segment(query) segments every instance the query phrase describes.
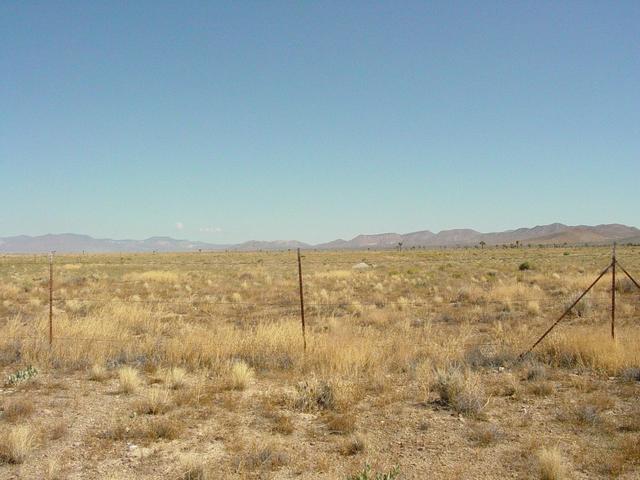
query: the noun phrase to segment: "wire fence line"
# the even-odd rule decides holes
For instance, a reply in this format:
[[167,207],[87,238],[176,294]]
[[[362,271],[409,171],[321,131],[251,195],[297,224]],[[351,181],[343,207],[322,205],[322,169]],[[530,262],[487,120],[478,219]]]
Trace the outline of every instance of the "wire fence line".
[[[265,262],[260,259],[244,262],[235,261],[167,262],[125,262],[123,257],[120,262],[55,262],[57,275],[62,270],[65,274],[73,270],[65,270],[66,266],[110,267],[114,266],[151,267],[187,266],[196,265],[203,267],[221,265],[229,269],[249,265],[256,267],[275,265],[283,269],[297,267],[300,284],[299,299],[294,298],[293,293],[287,300],[241,301],[187,295],[188,299],[155,299],[133,298],[135,294],[126,298],[114,297],[112,292],[122,286],[139,286],[145,284],[144,280],[119,280],[116,284],[110,283],[112,293],[109,299],[92,299],[76,297],[66,298],[53,298],[53,255],[48,256],[48,262],[33,261],[9,263],[7,257],[0,258],[0,266],[27,265],[49,266],[49,298],[36,300],[45,303],[48,299],[49,313],[49,344],[53,344],[53,321],[54,307],[64,309],[71,303],[102,305],[120,304],[165,305],[191,307],[188,313],[166,312],[177,315],[188,315],[192,318],[211,318],[211,310],[218,306],[268,310],[286,309],[293,317],[295,313],[293,309],[300,309],[304,340],[304,318],[305,308],[312,314],[322,314],[321,309],[350,309],[363,307],[396,307],[400,309],[455,308],[467,305],[502,308],[529,306],[534,302],[544,302],[537,305],[538,309],[553,309],[567,304],[567,294],[536,296],[527,295],[519,299],[487,299],[480,294],[475,298],[459,298],[445,301],[436,294],[422,299],[362,301],[304,301],[302,266],[301,258],[305,258],[304,267],[316,265],[327,267],[346,265],[354,266],[354,261],[314,260],[299,255],[297,261],[282,260],[277,262]],[[463,265],[472,260],[477,268],[478,255],[452,259],[436,259],[420,257],[409,260],[392,261],[384,259],[366,264],[370,268],[386,267],[391,268],[403,268],[407,266],[417,269],[432,264]],[[118,339],[54,336],[56,341],[89,341],[126,343],[130,341]],[[589,258],[595,262],[605,256],[598,254],[583,254],[555,255],[552,259]],[[16,302],[22,306],[36,307],[30,301]],[[514,258],[499,258],[504,263],[518,260]],[[522,315],[528,312],[508,311],[512,315]],[[615,256],[613,261],[598,279],[615,264]],[[581,295],[580,299],[595,285],[596,281]],[[496,261],[495,257],[485,257],[481,260]],[[480,346],[494,344],[485,342],[474,344]],[[563,315],[561,319],[576,305],[577,301]],[[66,285],[75,280],[65,278]],[[25,339],[39,339],[28,335]],[[549,261],[549,256],[538,256]],[[110,281],[109,277],[97,280]],[[310,273],[319,273],[316,269]],[[536,257],[529,256],[529,260]]]
[[[557,307],[562,300],[544,297],[534,297],[529,299],[519,300],[507,300],[477,301],[456,300],[445,302],[437,302],[430,298],[426,300],[404,302],[400,301],[367,301],[323,302],[305,302],[305,306],[320,308],[326,307],[339,308],[373,307],[381,309],[385,307],[412,308],[448,307],[457,308],[466,306],[506,308],[513,307],[526,307],[536,302],[538,308]],[[53,298],[54,306],[67,306],[71,303],[100,305],[123,304],[158,305],[188,306],[198,308],[202,305],[209,307],[224,306],[250,307],[255,308],[261,307],[294,308],[299,307],[299,303],[294,300],[286,302],[271,302],[221,301],[205,299],[180,300],[152,299],[113,298],[105,299],[92,299],[76,297],[69,298]],[[26,301],[16,301],[10,305],[25,306],[38,306]],[[46,303],[46,299],[37,299],[40,303]],[[565,296],[564,301],[569,302],[571,297]],[[539,303],[540,300],[546,300],[546,303]]]
[[[384,266],[415,265],[422,262],[433,264],[465,263],[471,260],[476,261],[498,261],[511,262],[514,258],[495,257],[483,254],[478,251],[477,255],[458,256],[450,258],[434,258],[426,256],[416,256],[402,260],[395,259],[375,258],[380,252],[367,252],[359,250],[354,252],[346,252],[354,256],[364,255],[364,258],[353,258],[349,260],[311,260],[305,259],[304,265],[318,265],[329,266],[334,265],[353,266],[355,262],[362,261],[373,266]],[[183,261],[129,261],[124,257],[119,260],[95,262],[79,257],[75,260],[59,261],[55,264],[63,267],[68,265],[99,266],[224,266],[228,267],[241,266],[261,266],[265,265],[288,266],[298,265],[295,259],[273,260],[266,261],[260,258],[248,261],[225,260]],[[522,261],[541,260],[586,258],[596,260],[607,258],[608,253],[575,254],[577,253],[549,255],[525,255],[526,250],[520,250],[523,254]],[[16,261],[13,259],[21,257],[0,256],[0,266],[37,265],[48,265],[48,256],[42,255],[36,259]],[[70,255],[64,255],[59,259],[66,260]],[[309,251],[304,251],[305,254],[316,253]],[[213,255],[220,256],[221,254],[214,253]],[[266,255],[281,255],[272,253]],[[237,256],[240,252],[234,252]],[[303,254],[303,258],[307,257]]]

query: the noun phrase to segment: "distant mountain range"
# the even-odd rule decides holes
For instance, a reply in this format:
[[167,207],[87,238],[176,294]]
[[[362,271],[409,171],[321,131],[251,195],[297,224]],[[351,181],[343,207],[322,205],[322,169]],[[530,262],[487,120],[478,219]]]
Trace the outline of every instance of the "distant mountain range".
[[331,242],[313,245],[293,240],[265,241],[250,241],[239,244],[224,245],[175,239],[168,237],[153,237],[143,240],[125,240],[97,239],[87,235],[69,234],[51,234],[40,236],[17,236],[0,238],[0,253],[39,253],[53,251],[64,253],[78,253],[84,251],[88,253],[147,252],[181,252],[234,250],[238,251],[304,249],[382,249],[396,247],[402,241],[403,248],[420,247],[459,247],[479,245],[483,241],[487,246],[520,243],[525,245],[530,244],[607,244],[616,241],[620,243],[640,243],[640,229],[619,224],[569,226],[558,223],[548,225],[489,233],[483,233],[469,229],[444,230],[436,233],[426,230],[404,234],[390,233],[367,235],[359,235],[350,240],[337,239]]

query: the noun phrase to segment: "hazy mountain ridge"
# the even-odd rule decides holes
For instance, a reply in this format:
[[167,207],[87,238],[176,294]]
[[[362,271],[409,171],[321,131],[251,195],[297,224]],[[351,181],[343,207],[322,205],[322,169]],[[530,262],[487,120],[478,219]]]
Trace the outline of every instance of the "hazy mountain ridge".
[[142,240],[130,240],[97,239],[87,235],[71,234],[50,234],[39,236],[27,236],[23,235],[0,238],[0,253],[39,253],[53,251],[64,253],[76,253],[84,251],[88,253],[109,253],[128,252],[135,253],[154,252],[183,252],[231,250],[247,251],[254,250],[284,250],[298,248],[337,249],[394,248],[402,241],[403,247],[413,247],[472,246],[484,242],[488,245],[512,244],[518,242],[525,244],[601,244],[616,241],[623,243],[629,242],[636,243],[640,242],[640,229],[620,224],[605,224],[593,226],[582,225],[570,226],[558,223],[500,232],[483,233],[470,229],[458,229],[444,230],[436,233],[426,230],[404,234],[390,233],[359,235],[350,240],[340,239],[316,245],[312,245],[294,240],[259,241],[254,240],[232,245],[225,245],[163,237],[152,237]]

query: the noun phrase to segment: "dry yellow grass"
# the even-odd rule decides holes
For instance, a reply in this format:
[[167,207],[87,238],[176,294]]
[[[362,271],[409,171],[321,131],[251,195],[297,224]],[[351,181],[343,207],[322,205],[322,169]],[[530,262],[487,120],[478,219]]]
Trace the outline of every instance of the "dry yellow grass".
[[143,398],[137,401],[135,406],[135,410],[137,413],[155,415],[166,413],[171,408],[171,399],[168,391],[164,388],[151,388]]
[[2,412],[1,419],[10,422],[16,422],[32,415],[34,408],[33,402],[28,398],[15,398],[13,399],[8,399],[2,407]]
[[180,281],[180,276],[176,272],[168,271],[151,270],[147,271],[138,273],[131,273],[124,276],[124,279],[130,281],[139,281],[143,282],[147,281],[158,282],[174,283]]
[[229,374],[230,384],[231,388],[238,390],[244,390],[252,380],[254,376],[253,369],[247,365],[247,363],[243,361],[237,361],[232,364]]
[[[46,434],[47,443],[38,447],[48,454],[65,442],[76,443],[104,476],[113,469],[114,478],[127,478],[126,466],[136,451],[122,453],[123,442],[135,443],[149,455],[137,468],[142,477],[160,471],[175,472],[175,478],[267,478],[276,470],[308,473],[315,478],[343,479],[370,460],[378,470],[391,468],[397,460],[407,478],[452,476],[423,453],[447,443],[441,464],[459,464],[458,477],[531,476],[531,450],[521,440],[530,436],[550,445],[560,435],[569,438],[560,461],[552,448],[534,457],[539,476],[562,479],[572,465],[591,478],[607,477],[586,452],[594,450],[603,455],[615,444],[625,452],[610,469],[632,475],[637,473],[633,408],[640,369],[640,333],[636,293],[620,285],[617,340],[611,342],[607,326],[610,297],[607,284],[597,285],[581,314],[568,317],[520,365],[515,361],[562,311],[563,306],[601,270],[604,249],[573,249],[566,256],[561,249],[483,249],[438,251],[378,252],[309,252],[303,260],[307,306],[307,351],[302,348],[295,258],[289,252],[168,255],[106,256],[57,258],[53,347],[48,347],[47,272],[36,266],[14,267],[0,258],[0,367],[5,378],[34,364],[40,372],[34,379],[13,383],[2,400],[3,433],[22,421],[36,422],[37,431],[54,432],[55,424],[10,406],[26,397],[57,412],[61,435]],[[211,460],[181,467],[162,451],[169,444],[179,450],[205,451]],[[26,454],[25,475],[47,476],[46,464]],[[619,253],[630,271],[640,271],[640,252],[630,248]],[[81,411],[96,424],[95,431],[75,427],[72,418]],[[520,273],[517,266],[528,260],[536,269]],[[526,458],[509,457],[519,443]],[[0,475],[16,475],[14,467],[3,465]],[[589,430],[589,441],[576,434],[576,427]],[[359,272],[351,267],[363,261],[372,266]],[[75,460],[60,460],[64,471]]]
[[180,367],[173,367],[168,370],[166,380],[168,387],[175,390],[180,389],[186,386],[187,382],[187,373],[185,369]]
[[108,372],[103,366],[98,364],[94,364],[91,368],[89,374],[89,379],[93,381],[102,382],[108,378]]
[[20,464],[26,460],[33,449],[35,445],[35,437],[30,426],[26,425],[16,425],[0,432],[0,458],[9,463]]
[[618,328],[617,340],[612,340],[609,332],[605,328],[581,327],[571,329],[571,331],[556,332],[548,341],[541,345],[538,353],[542,358],[559,366],[570,367],[577,366],[591,369],[609,375],[618,375],[626,369],[640,366],[640,351],[638,347],[640,340],[640,328]]
[[542,480],[563,480],[567,478],[567,468],[563,457],[560,451],[557,447],[545,447],[537,452],[537,458],[539,473],[539,478]]
[[120,391],[128,394],[136,392],[140,386],[141,381],[137,370],[129,366],[125,366],[118,370],[118,376]]

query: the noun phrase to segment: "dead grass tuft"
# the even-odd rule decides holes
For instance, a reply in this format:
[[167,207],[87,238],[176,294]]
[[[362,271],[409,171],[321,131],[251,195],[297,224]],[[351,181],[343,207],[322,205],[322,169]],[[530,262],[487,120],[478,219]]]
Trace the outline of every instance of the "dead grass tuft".
[[106,370],[104,366],[98,364],[94,364],[91,368],[88,376],[89,380],[98,382],[102,382],[109,378],[109,374],[107,370]]
[[335,434],[345,434],[354,433],[356,426],[356,419],[354,414],[350,413],[329,413],[325,418],[326,424],[330,433]]
[[249,367],[247,363],[243,361],[237,361],[232,364],[230,371],[229,378],[231,388],[235,390],[244,390],[255,376],[253,369]]
[[617,340],[612,340],[608,331],[604,329],[595,330],[589,327],[576,327],[570,334],[558,332],[545,343],[540,345],[538,355],[543,357],[545,362],[564,368],[585,368],[611,376],[619,375],[626,370],[640,365],[640,349],[636,348],[640,340],[640,330],[628,328],[618,328]]
[[289,462],[289,458],[287,454],[274,444],[269,443],[265,444],[255,445],[242,455],[235,458],[235,463],[237,470],[246,470],[250,471],[261,470],[275,470],[285,465]]
[[29,455],[35,446],[35,437],[29,425],[16,425],[1,433],[0,438],[0,458],[8,463],[19,464],[23,463]]
[[144,429],[140,432],[141,436],[153,440],[162,439],[173,440],[179,437],[182,431],[182,425],[177,419],[166,417],[159,417],[149,420]]
[[30,399],[24,398],[14,398],[6,401],[1,418],[8,422],[14,423],[27,417],[31,416],[34,410],[34,404]]
[[64,437],[68,430],[68,425],[64,420],[60,419],[55,422],[47,431],[48,438],[51,440],[58,440]]
[[294,425],[292,421],[290,416],[282,414],[277,414],[273,416],[273,431],[280,434],[285,435],[289,435],[293,433],[294,429]]
[[187,382],[187,375],[186,370],[180,367],[173,367],[167,372],[167,376],[166,381],[168,387],[174,390],[181,389],[186,386]]
[[489,446],[497,443],[504,437],[504,433],[494,424],[480,424],[473,427],[470,433],[470,439],[477,445],[483,447]]
[[567,478],[567,467],[564,459],[560,451],[557,447],[545,447],[538,451],[536,455],[539,477],[542,480],[563,480]]
[[345,456],[352,456],[362,452],[365,450],[365,444],[362,438],[356,436],[351,438],[344,440],[340,445],[338,449],[339,453]]
[[487,403],[487,399],[479,379],[478,375],[470,371],[463,371],[461,367],[451,366],[450,367],[437,369],[434,382],[430,388],[437,393],[441,402],[459,413],[471,415],[478,415],[483,410]]
[[216,478],[211,470],[200,456],[192,454],[190,455],[184,455],[180,457],[179,463],[180,463],[178,476],[176,480],[207,480]]
[[141,379],[140,378],[137,370],[129,366],[125,366],[118,370],[118,376],[120,388],[120,392],[128,394],[135,393],[138,389],[141,383]]
[[163,388],[152,388],[145,396],[144,398],[137,401],[134,410],[139,414],[157,415],[165,413],[170,409],[171,405],[169,392]]
[[553,392],[553,383],[546,381],[540,381],[529,384],[528,391],[534,395],[543,397],[551,395]]

